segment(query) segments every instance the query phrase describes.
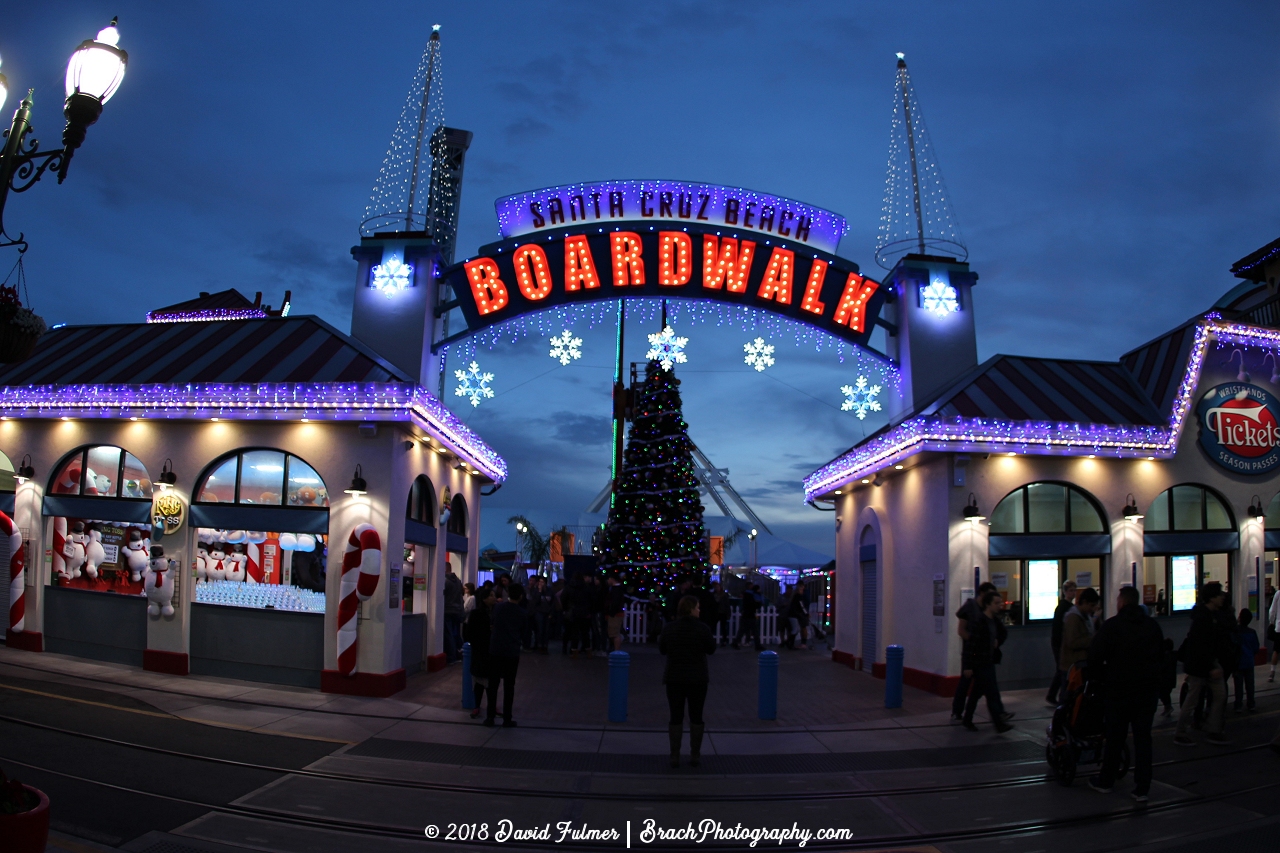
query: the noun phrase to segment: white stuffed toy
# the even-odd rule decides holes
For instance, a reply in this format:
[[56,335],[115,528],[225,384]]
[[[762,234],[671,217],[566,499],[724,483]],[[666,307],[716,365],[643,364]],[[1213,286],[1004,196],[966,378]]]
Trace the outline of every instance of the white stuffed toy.
[[198,582],[206,582],[210,579],[208,573],[209,555],[204,543],[202,542],[197,545],[197,552],[194,563]]
[[227,555],[222,544],[218,543],[212,543],[206,563],[207,567],[207,573],[210,580],[223,580],[227,579],[227,568],[226,561]]
[[84,569],[86,574],[92,578],[97,578],[101,566],[106,560],[105,548],[103,548],[101,532],[95,527],[90,527],[86,537],[85,546],[85,562]]
[[292,551],[298,548],[298,539],[296,534],[290,533],[282,533],[279,537],[279,542],[280,548],[284,551]]
[[63,553],[65,558],[66,574],[73,578],[78,578],[81,574],[81,568],[85,563],[86,556],[84,526],[83,522],[78,521],[73,524],[72,530],[66,537]]
[[148,602],[148,612],[151,617],[172,616],[174,612],[172,601],[174,589],[174,573],[164,555],[163,546],[156,545],[151,547],[151,559],[144,575],[144,589]]
[[297,534],[297,550],[301,552],[311,552],[315,550],[316,544],[316,540],[314,536],[310,534]]
[[243,582],[247,576],[247,555],[240,549],[244,546],[235,545],[232,552],[228,556],[224,564],[226,567],[226,579],[230,581]]
[[149,542],[143,535],[142,531],[137,528],[130,528],[124,554],[126,563],[130,573],[131,581],[138,582],[149,563],[147,555]]

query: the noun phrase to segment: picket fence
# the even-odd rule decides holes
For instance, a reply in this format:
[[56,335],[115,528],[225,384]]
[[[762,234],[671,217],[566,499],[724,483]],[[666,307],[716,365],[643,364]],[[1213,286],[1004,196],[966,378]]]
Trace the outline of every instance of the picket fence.
[[[661,617],[656,617],[658,621],[651,627],[649,623],[649,616],[646,605],[640,602],[631,602],[624,611],[623,632],[624,642],[647,642],[656,637],[661,629]],[[777,645],[781,640],[778,629],[778,616],[775,608],[771,604],[756,612],[762,645]],[[720,637],[720,627],[718,623],[714,632],[718,643],[722,641],[732,641],[737,635],[740,619],[740,612],[734,609],[729,621],[729,636],[725,638]],[[653,628],[652,636],[648,629]]]

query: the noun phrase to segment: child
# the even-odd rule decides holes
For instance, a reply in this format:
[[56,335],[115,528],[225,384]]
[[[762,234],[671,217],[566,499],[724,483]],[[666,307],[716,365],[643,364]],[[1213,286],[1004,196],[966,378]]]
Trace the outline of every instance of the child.
[[1246,608],[1239,612],[1237,633],[1240,650],[1240,658],[1236,669],[1232,676],[1235,688],[1234,711],[1241,712],[1246,692],[1248,712],[1255,712],[1255,688],[1254,671],[1257,652],[1259,651],[1259,642],[1256,632],[1249,626],[1252,619],[1252,612]]
[[1159,692],[1164,708],[1163,716],[1171,718],[1173,710],[1171,699],[1172,692],[1177,685],[1177,669],[1178,661],[1172,638],[1165,638],[1163,645],[1161,679],[1159,687]]

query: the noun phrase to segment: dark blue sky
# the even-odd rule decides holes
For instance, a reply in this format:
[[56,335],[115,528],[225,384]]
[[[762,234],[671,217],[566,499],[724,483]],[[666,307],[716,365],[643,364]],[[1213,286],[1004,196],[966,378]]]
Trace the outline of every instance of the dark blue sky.
[[[36,87],[35,129],[51,145],[61,136],[62,69],[71,50],[117,14],[130,65],[124,84],[76,157],[64,186],[49,181],[9,201],[5,222],[32,242],[26,264],[35,308],[51,322],[139,321],[147,309],[218,289],[263,290],[271,303],[291,287],[296,308],[347,329],[355,268],[348,251],[430,26],[442,23],[447,122],[476,133],[466,168],[458,254],[462,256],[496,236],[495,197],[540,186],[601,178],[670,177],[750,187],[832,208],[850,219],[841,252],[872,272],[893,101],[894,51],[904,51],[979,282],[975,295],[982,358],[998,352],[1111,359],[1207,306],[1230,286],[1229,263],[1277,235],[1277,141],[1280,137],[1276,6],[1258,3],[1076,3],[1065,12],[1041,3],[863,3],[219,3],[8,4],[0,50],[11,91],[6,116],[26,87]],[[761,377],[740,364],[745,331],[688,325],[690,364],[682,374],[691,433],[777,532],[822,551],[832,548],[830,519],[802,506],[799,478],[876,426],[840,412],[838,387],[858,375],[851,364],[777,338],[779,364]],[[607,477],[609,333],[574,329],[587,340],[583,361],[553,370],[540,339],[480,353],[499,396],[464,416],[510,460],[513,479],[486,507],[486,537],[502,544],[500,523],[514,510],[534,510],[540,524],[570,523]]]

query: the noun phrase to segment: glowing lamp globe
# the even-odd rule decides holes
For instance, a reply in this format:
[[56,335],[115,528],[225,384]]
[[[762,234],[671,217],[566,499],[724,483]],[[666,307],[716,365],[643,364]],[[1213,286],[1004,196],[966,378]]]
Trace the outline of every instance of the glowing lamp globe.
[[128,59],[127,53],[118,47],[119,33],[116,25],[118,19],[113,18],[111,24],[99,32],[95,39],[83,41],[73,53],[68,63],[65,84],[66,96],[69,100],[77,94],[89,96],[102,105],[112,97],[122,82]]
[[2,73],[0,73],[0,108],[2,108],[7,98],[7,77]]

